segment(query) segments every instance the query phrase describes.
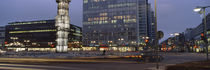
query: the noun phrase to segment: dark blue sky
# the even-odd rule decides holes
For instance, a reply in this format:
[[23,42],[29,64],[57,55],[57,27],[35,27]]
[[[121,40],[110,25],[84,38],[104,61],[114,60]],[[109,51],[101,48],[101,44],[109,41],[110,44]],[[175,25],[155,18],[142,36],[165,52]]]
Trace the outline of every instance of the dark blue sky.
[[[165,35],[165,38],[169,37],[169,34],[172,33],[179,32],[183,32],[186,28],[193,27],[194,27],[200,24],[202,19],[199,14],[193,12],[193,8],[194,8],[197,6],[203,6],[210,5],[210,0],[157,0],[158,2],[158,29],[164,31]],[[55,1],[56,0],[1,0],[0,5],[0,25],[3,26],[10,22],[23,21],[43,20],[54,19],[55,15],[56,17],[57,9],[57,5]],[[80,26],[82,26],[82,0],[72,0],[70,9],[71,23]],[[153,1],[155,0],[150,0],[151,3],[154,4]],[[210,9],[206,10],[209,11],[210,11]]]

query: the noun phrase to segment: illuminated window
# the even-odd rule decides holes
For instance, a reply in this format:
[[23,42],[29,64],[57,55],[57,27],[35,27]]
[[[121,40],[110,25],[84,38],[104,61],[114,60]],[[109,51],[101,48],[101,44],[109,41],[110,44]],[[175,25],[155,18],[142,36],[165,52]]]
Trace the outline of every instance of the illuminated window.
[[36,21],[34,22],[23,22],[13,23],[10,25],[19,25],[32,24],[40,24],[47,23],[47,21]]
[[124,19],[123,22],[126,23],[136,23],[136,19]]
[[121,4],[116,4],[108,5],[108,8],[112,8],[121,7],[126,7],[135,6],[137,4],[135,3],[119,3]]
[[88,3],[88,0],[84,0],[84,3]]
[[105,1],[107,0],[92,0],[92,2],[98,2]]
[[117,20],[111,20],[111,23],[117,23]]
[[55,32],[57,30],[53,29],[51,30],[35,30],[23,31],[14,31],[8,32],[11,34],[24,33],[28,33],[41,32]]
[[[114,16],[114,19],[128,19],[132,18],[130,15],[126,15],[122,16]],[[132,17],[134,18],[136,17]]]
[[101,13],[98,15],[103,16],[107,16],[109,14],[107,13]]

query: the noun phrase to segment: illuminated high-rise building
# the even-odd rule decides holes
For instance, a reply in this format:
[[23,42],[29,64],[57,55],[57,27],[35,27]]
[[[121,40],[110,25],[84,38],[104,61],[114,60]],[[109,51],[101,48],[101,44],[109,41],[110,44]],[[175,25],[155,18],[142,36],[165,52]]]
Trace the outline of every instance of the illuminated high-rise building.
[[149,27],[149,25],[152,25],[152,19],[148,19],[152,16],[151,10],[147,9],[151,9],[148,3],[148,0],[84,0],[83,3],[83,45],[86,47],[94,47],[98,48],[102,50],[107,49],[111,50],[128,51],[142,50],[142,47],[146,46],[145,45],[145,38],[148,38],[148,36],[153,36],[148,34],[153,34],[155,33],[150,33],[148,32],[153,32],[155,31],[150,31],[152,27]]
[[0,49],[3,49],[4,48],[5,40],[5,26],[0,26]]
[[58,4],[58,10],[56,18],[56,24],[55,24],[57,28],[58,32],[57,30],[57,41],[56,39],[57,43],[56,48],[57,52],[67,52],[68,48],[68,36],[69,32],[68,31],[70,27],[69,22],[70,24],[69,9],[69,2],[71,2],[71,0],[56,0],[56,1]]

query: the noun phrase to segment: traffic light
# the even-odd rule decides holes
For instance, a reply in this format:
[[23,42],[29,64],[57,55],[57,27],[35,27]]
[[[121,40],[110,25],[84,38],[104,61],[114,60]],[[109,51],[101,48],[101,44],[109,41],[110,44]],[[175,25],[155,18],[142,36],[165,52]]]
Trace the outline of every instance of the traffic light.
[[147,39],[144,41],[147,43],[150,41]]
[[51,45],[52,48],[56,47],[54,46],[56,45]]
[[201,40],[204,40],[205,38],[204,33],[201,33]]
[[205,33],[201,33],[201,40],[202,40],[207,43],[208,42],[205,35],[203,34]]
[[5,42],[5,44],[8,44],[8,42]]

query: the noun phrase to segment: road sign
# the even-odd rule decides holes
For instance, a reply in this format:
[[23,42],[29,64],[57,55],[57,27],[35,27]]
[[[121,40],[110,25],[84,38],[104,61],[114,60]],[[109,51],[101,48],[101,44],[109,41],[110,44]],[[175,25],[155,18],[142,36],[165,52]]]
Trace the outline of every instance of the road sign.
[[158,31],[157,35],[158,33],[157,37],[158,35],[158,39],[160,39],[164,37],[164,33],[162,31]]

